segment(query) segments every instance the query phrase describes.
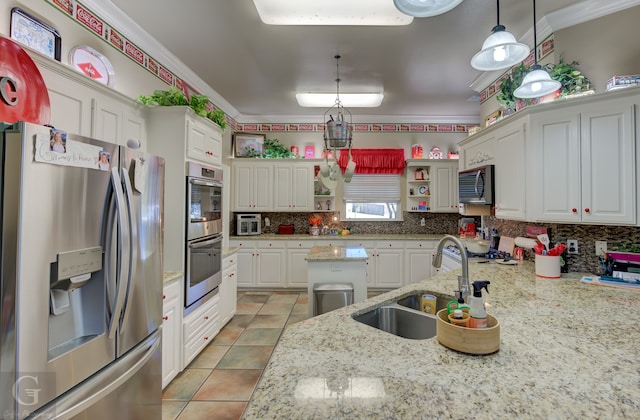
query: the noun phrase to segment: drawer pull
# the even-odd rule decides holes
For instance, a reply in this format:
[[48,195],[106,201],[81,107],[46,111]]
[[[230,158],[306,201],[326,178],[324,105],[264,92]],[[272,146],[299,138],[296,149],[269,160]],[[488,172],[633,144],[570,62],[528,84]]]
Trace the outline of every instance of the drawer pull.
[[167,316],[163,316],[163,320],[165,320],[165,321],[169,319],[169,317]]

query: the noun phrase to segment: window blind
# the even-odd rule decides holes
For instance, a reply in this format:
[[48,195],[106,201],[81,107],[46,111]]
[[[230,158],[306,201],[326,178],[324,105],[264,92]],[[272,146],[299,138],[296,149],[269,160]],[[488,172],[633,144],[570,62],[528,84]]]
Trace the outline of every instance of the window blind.
[[376,174],[355,174],[350,183],[343,183],[343,199],[351,201],[400,201],[400,190],[401,185],[400,180],[400,175]]

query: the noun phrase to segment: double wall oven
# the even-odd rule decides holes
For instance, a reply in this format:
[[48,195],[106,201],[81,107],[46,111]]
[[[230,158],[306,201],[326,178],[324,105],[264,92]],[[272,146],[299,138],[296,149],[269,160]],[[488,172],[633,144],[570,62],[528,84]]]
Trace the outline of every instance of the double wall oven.
[[186,263],[185,278],[185,316],[218,292],[218,287],[222,280],[222,187],[223,173],[221,169],[207,167],[193,162],[188,162],[186,175],[187,199],[187,207],[185,259]]

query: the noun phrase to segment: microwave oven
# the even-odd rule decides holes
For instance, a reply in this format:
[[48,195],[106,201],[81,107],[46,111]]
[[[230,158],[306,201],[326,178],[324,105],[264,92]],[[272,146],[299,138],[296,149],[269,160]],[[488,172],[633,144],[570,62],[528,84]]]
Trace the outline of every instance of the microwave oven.
[[480,204],[485,204],[490,205],[494,204],[494,165],[488,165],[468,170],[460,171],[458,175],[459,199],[459,203]]
[[249,235],[261,235],[261,214],[237,214],[237,227],[236,232],[238,236]]

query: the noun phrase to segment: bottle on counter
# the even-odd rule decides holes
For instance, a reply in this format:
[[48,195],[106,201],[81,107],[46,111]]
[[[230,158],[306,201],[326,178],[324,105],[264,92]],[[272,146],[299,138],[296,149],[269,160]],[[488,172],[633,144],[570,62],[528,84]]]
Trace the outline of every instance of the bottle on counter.
[[470,318],[469,325],[470,328],[487,328],[487,314],[481,291],[484,287],[488,294],[488,286],[491,281],[475,281],[472,283],[473,289],[473,296],[469,296],[469,314]]

